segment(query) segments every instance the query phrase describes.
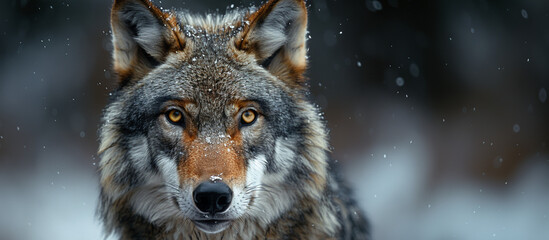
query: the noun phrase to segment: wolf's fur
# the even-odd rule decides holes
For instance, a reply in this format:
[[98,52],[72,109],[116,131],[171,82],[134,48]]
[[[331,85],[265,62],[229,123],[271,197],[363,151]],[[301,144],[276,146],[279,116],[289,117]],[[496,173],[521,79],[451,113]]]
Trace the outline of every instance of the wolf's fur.
[[[236,9],[223,14],[196,15],[185,12],[164,12],[146,0],[115,0],[112,11],[114,69],[118,75],[118,88],[104,113],[100,136],[100,173],[101,191],[99,211],[108,234],[117,234],[122,239],[369,239],[368,226],[361,212],[329,164],[327,133],[318,111],[307,99],[304,72],[307,64],[305,42],[307,19],[305,3],[300,0],[271,0],[258,9]],[[225,182],[231,189],[234,196],[227,210],[212,214],[201,212],[194,204],[192,194],[197,185],[213,179]],[[226,226],[216,225],[211,232],[198,228],[193,221],[206,219],[230,220]],[[172,107],[182,111],[184,120],[178,126],[168,121],[166,113]],[[243,125],[239,117],[245,109],[254,109],[258,117],[252,125]]]

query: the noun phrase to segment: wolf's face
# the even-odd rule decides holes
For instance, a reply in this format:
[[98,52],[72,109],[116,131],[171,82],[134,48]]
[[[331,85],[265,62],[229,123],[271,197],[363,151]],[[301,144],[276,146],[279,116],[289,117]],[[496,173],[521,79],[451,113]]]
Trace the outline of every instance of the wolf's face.
[[[221,232],[235,222],[250,221],[259,224],[267,224],[285,211],[300,194],[317,194],[325,183],[325,163],[313,159],[325,159],[311,154],[323,154],[327,147],[323,130],[315,109],[306,100],[303,73],[306,67],[305,42],[307,16],[304,2],[295,0],[271,1],[256,11],[252,9],[232,11],[223,16],[213,15],[199,16],[186,13],[162,12],[148,1],[115,1],[112,14],[114,57],[114,67],[119,76],[119,88],[105,112],[101,136],[101,175],[103,211],[112,211],[119,206],[131,206],[129,210],[156,224],[192,224],[205,233]],[[322,151],[307,151],[311,147]]]

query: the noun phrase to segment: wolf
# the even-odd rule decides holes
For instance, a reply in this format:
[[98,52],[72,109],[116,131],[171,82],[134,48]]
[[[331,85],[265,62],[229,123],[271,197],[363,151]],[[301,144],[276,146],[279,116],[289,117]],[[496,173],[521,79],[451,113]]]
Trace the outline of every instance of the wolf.
[[308,98],[307,80],[304,75],[307,67],[306,45],[307,9],[304,0],[270,0],[258,8],[251,7],[228,9],[226,13],[194,14],[184,10],[163,10],[147,0],[114,0],[111,16],[114,70],[117,75],[116,89],[104,111],[100,130],[99,163],[100,189],[98,214],[104,225],[106,237],[112,235],[121,239],[370,239],[368,222],[330,160],[330,151],[325,123],[319,111]]

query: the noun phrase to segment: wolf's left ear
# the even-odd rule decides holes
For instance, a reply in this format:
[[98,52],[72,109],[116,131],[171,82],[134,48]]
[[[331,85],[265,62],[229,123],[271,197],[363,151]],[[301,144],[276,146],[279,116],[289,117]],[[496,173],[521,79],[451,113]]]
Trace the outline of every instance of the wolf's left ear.
[[113,34],[113,51],[114,69],[118,75],[119,81],[119,85],[123,85],[131,81],[142,78],[156,66],[164,61],[168,54],[175,51],[183,50],[185,42],[174,14],[168,12],[164,12],[154,5],[148,0],[115,0],[112,8],[111,17],[111,23]]
[[271,0],[262,6],[260,9],[248,16],[242,35],[237,38],[235,46],[239,49],[255,55],[257,61],[274,75],[285,81],[292,81],[293,84],[303,85],[304,81],[303,74],[307,68],[306,49],[307,9],[303,0]]

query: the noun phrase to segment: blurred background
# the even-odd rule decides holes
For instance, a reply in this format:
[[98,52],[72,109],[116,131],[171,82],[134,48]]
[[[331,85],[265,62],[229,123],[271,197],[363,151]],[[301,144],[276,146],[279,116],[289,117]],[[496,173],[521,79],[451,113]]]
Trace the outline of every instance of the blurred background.
[[[381,240],[418,239],[425,240],[458,239],[549,239],[549,103],[547,97],[549,86],[549,1],[539,0],[472,0],[450,1],[378,0],[345,1],[339,0],[308,0],[309,14],[310,97],[324,112],[331,135],[334,157],[355,189],[355,195],[371,220],[374,238]],[[98,195],[97,158],[97,133],[101,112],[113,87],[109,17],[111,1],[4,0],[0,12],[0,239],[101,239],[101,227],[94,214]],[[165,8],[184,8],[199,12],[223,12],[233,3],[235,7],[261,3],[254,1],[208,1],[155,0],[156,4]]]

